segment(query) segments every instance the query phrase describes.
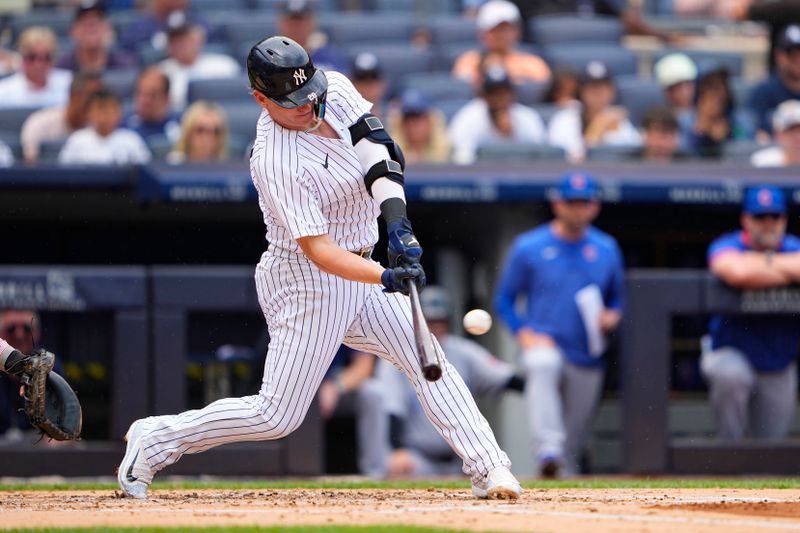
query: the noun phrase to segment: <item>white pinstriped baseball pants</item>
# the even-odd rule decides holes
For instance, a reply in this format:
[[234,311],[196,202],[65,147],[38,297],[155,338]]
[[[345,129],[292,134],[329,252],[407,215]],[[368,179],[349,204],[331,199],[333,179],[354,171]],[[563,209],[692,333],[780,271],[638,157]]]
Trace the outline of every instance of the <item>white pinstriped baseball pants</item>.
[[286,253],[278,257],[264,253],[255,273],[259,300],[269,328],[270,340],[260,394],[246,397],[221,399],[201,409],[174,415],[148,417],[142,427],[142,440],[148,462],[153,469],[159,470],[177,461],[184,454],[201,452],[225,443],[280,439],[299,427],[340,344],[378,355],[394,364],[409,378],[429,419],[464,462],[463,472],[476,481],[495,466],[510,466],[509,458],[499,447],[488,423],[479,411],[463,380],[445,358],[437,341],[433,341],[443,361],[443,378],[432,384],[422,378],[416,353],[409,301],[404,295],[383,293],[381,286],[353,282],[322,272],[301,255]]

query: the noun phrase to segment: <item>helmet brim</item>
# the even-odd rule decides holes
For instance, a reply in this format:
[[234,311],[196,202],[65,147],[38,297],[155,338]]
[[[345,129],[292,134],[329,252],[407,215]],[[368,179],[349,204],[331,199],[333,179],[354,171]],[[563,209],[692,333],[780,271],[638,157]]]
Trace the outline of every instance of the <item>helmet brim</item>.
[[317,70],[307,83],[293,92],[279,96],[267,96],[275,103],[284,108],[290,109],[311,103],[315,103],[323,100],[325,93],[327,92],[328,84],[327,78],[322,70]]

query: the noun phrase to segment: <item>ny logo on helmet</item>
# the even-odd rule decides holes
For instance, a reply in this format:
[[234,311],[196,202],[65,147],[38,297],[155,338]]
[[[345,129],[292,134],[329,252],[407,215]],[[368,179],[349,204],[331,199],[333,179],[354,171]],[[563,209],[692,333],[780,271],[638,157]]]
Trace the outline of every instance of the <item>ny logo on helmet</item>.
[[301,69],[297,69],[293,75],[294,80],[296,85],[301,85],[301,83],[307,81],[307,78],[304,71]]

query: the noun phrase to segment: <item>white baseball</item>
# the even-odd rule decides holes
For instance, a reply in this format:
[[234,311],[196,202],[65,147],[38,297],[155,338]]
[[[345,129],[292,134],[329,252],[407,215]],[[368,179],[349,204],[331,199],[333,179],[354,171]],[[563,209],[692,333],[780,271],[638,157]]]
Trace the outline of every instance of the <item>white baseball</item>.
[[466,331],[473,335],[482,335],[489,331],[492,325],[492,317],[488,312],[482,309],[473,309],[466,313],[463,318],[463,325]]

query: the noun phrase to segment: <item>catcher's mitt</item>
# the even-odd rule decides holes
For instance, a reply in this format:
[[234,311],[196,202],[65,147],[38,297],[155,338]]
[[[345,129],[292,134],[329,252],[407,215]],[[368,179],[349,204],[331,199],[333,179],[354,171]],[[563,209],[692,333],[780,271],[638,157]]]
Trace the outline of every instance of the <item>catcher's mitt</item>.
[[77,440],[80,435],[82,423],[81,407],[76,395],[67,382],[58,374],[52,370],[55,357],[51,352],[41,349],[25,357],[15,364],[11,373],[19,377],[20,381],[24,386],[24,411],[33,426],[49,437],[56,440]]

